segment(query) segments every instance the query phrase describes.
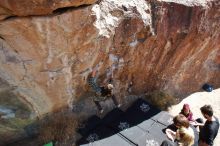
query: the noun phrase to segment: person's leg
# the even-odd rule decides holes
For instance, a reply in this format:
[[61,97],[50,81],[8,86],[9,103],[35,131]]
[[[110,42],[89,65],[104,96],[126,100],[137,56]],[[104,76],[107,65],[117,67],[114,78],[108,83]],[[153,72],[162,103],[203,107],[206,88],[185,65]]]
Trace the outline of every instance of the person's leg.
[[115,95],[112,95],[111,97],[113,101],[114,104],[118,107],[120,107],[120,105],[117,101]]
[[170,138],[171,141],[175,141],[176,137],[176,132],[175,132],[170,129],[166,129],[165,132],[169,140]]
[[171,141],[167,140],[164,140],[160,146],[174,146],[174,145]]
[[93,100],[96,106],[100,112],[103,110],[99,102],[100,101],[97,101]]
[[168,128],[165,129],[170,129],[175,132],[176,132],[178,128],[174,125],[176,124],[172,124],[166,127]]
[[[199,136],[198,143],[202,143],[201,142],[200,140],[201,138],[201,133],[202,127],[200,126],[195,126],[197,131],[199,132]],[[195,121],[198,123],[204,123],[203,119],[201,118],[197,118]],[[199,144],[199,145],[200,145],[201,144]]]
[[88,80],[88,84],[92,89],[92,90],[96,92],[97,95],[101,95],[101,93],[102,89],[98,86],[96,82],[96,78],[94,77],[89,77]]

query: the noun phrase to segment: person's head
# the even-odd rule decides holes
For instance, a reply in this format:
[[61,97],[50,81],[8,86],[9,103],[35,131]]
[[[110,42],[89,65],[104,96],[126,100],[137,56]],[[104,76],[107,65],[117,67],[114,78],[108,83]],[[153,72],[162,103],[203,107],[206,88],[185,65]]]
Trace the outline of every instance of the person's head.
[[194,143],[194,134],[193,130],[191,130],[187,129],[183,127],[179,129],[177,133],[178,133],[177,135],[177,139],[181,142],[179,143],[182,143],[183,146],[192,146]]
[[213,115],[213,110],[211,106],[212,105],[205,105],[201,107],[200,110],[203,115],[206,119],[212,117]]
[[188,128],[189,126],[189,121],[188,120],[184,115],[180,114],[176,116],[173,118],[174,125],[178,128],[183,127],[184,127]]
[[187,115],[188,114],[190,113],[190,108],[189,104],[184,104],[182,109],[183,113]]

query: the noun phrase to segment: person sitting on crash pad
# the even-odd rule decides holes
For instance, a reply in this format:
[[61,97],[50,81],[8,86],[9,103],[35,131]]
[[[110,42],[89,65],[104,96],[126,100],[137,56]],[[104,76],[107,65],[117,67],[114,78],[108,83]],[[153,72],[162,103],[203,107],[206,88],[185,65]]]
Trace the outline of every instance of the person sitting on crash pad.
[[194,121],[193,117],[193,113],[191,112],[189,104],[184,104],[182,109],[180,113],[181,114],[185,116],[189,121]]
[[189,121],[190,124],[195,126],[196,128],[199,124],[200,126],[203,122],[204,121],[200,118],[197,118],[196,121],[193,117],[193,114],[190,108],[189,104],[184,104],[182,109],[180,113],[181,114],[185,116]]
[[[177,146],[175,145],[182,146],[192,146],[194,143],[194,133],[193,129],[189,126],[189,122],[187,118],[184,115],[180,114],[173,118],[174,125],[178,128],[176,132],[170,129],[169,128],[165,130],[167,137],[172,141],[164,140],[161,145],[162,146]],[[177,144],[176,142],[177,139]]]
[[92,72],[89,76],[88,79],[88,83],[89,85],[96,94],[93,98],[93,100],[101,114],[104,111],[99,102],[102,101],[104,101],[106,98],[111,97],[114,103],[117,107],[118,107],[122,106],[117,102],[115,95],[113,93],[113,88],[114,88],[113,84],[108,83],[103,86],[101,86],[97,85],[96,80],[96,74],[97,70],[95,69],[94,68]]

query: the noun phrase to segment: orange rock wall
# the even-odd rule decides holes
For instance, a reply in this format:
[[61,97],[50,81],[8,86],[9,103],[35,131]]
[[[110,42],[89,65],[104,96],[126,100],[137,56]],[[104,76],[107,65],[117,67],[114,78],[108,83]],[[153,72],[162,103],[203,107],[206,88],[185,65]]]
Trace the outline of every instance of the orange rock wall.
[[51,14],[56,10],[60,8],[71,7],[77,7],[83,5],[87,5],[95,3],[97,0],[55,0],[1,0],[0,3],[0,20],[12,16],[20,16],[39,15],[46,15]]
[[[88,97],[89,88],[86,84],[86,78],[93,68],[98,66],[100,82],[107,78],[112,71],[115,88],[115,92],[122,101],[126,99],[124,95],[133,94],[139,95],[154,90],[163,90],[181,98],[190,93],[200,90],[202,85],[207,82],[213,84],[216,89],[220,86],[220,31],[219,22],[220,15],[219,4],[217,0],[209,4],[208,9],[201,6],[190,7],[174,3],[158,2],[150,2],[153,33],[149,26],[145,26],[140,17],[123,17],[114,32],[109,38],[99,35],[99,30],[93,25],[96,20],[96,16],[92,12],[93,5],[76,9],[72,9],[52,15],[19,17],[10,18],[0,22],[1,49],[0,50],[0,77],[6,81],[15,88],[13,92],[22,97],[23,101],[29,104],[35,114],[39,116],[43,114],[60,108],[67,105],[71,106],[73,102]],[[1,1],[1,5],[10,10],[15,14],[23,16],[37,14],[41,7],[29,10],[18,9],[19,3],[14,6],[6,4],[7,0]],[[42,14],[49,13],[58,7],[48,5],[48,10],[42,11]],[[87,4],[95,1],[83,1]]]

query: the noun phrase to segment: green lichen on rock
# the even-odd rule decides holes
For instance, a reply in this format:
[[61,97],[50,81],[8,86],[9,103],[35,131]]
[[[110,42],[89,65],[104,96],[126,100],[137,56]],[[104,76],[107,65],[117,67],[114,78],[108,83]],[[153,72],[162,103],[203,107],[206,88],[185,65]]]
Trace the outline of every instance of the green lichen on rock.
[[[18,117],[22,117],[22,115],[23,113],[23,117],[25,113],[26,117],[28,117],[29,114],[30,116],[31,111],[25,104],[20,101],[16,95],[8,90],[7,90],[0,92],[0,107],[3,107],[11,109],[15,111],[15,116]],[[26,118],[24,117],[22,118]]]
[[159,91],[158,90],[148,93],[145,95],[145,99],[155,106],[162,110],[167,110],[170,106],[175,104],[176,102],[176,97],[173,96],[163,91]]
[[13,90],[9,85],[5,83],[1,80],[0,83],[0,141],[7,141],[7,137],[19,137],[22,133],[26,133],[25,132],[24,128],[28,125],[29,125],[35,120],[31,118],[31,109],[20,100],[19,96],[18,96],[15,94],[14,94]]

